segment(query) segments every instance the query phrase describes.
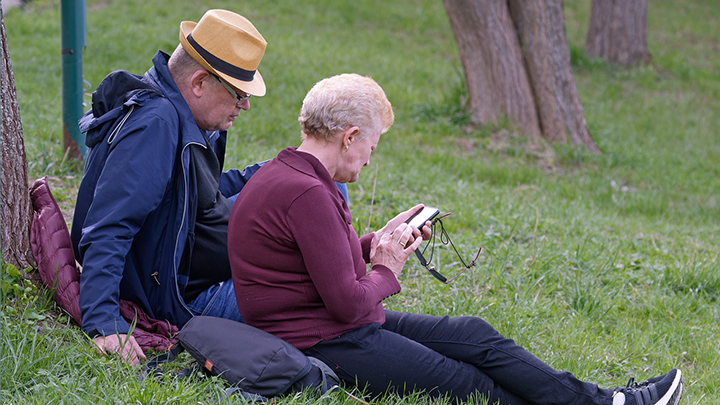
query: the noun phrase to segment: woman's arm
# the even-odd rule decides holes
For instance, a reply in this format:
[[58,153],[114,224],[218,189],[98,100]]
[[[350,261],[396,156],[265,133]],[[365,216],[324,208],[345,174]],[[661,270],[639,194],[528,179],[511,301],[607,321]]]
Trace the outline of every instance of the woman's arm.
[[287,219],[288,225],[302,254],[304,264],[318,293],[331,315],[340,321],[350,323],[374,310],[382,300],[400,291],[400,286],[393,272],[382,263],[374,264],[367,274],[359,241],[351,225],[344,220],[344,216],[339,210],[335,200],[322,186],[311,188],[294,201],[288,210]]

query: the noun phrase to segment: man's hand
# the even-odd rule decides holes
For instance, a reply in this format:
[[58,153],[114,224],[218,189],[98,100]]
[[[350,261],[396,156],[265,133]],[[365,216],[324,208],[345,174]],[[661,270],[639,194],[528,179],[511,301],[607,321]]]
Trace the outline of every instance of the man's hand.
[[96,336],[93,340],[99,352],[104,353],[117,354],[121,356],[124,362],[133,365],[139,365],[139,359],[146,359],[145,355],[133,336],[124,334],[112,334],[114,335],[102,336]]

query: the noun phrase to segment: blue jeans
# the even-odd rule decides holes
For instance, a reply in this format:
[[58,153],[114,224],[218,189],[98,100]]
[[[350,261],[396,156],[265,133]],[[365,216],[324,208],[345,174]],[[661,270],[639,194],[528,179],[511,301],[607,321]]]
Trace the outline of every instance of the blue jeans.
[[331,367],[341,379],[350,384],[356,384],[372,396],[380,395],[389,390],[401,395],[420,389],[432,397],[445,397],[462,401],[478,394],[486,396],[491,404],[499,403],[503,405],[556,404],[578,405],[583,404],[612,404],[612,390],[601,389],[597,385],[581,381],[568,372],[557,371],[545,364],[509,339],[503,337],[488,323],[478,317],[441,317],[386,311],[386,322],[382,325],[377,323],[362,327],[330,341],[320,343],[304,351],[306,355],[317,357]]
[[189,303],[187,305],[194,315],[201,315],[217,317],[243,322],[242,316],[240,315],[237,303],[232,280],[231,279],[210,287]]

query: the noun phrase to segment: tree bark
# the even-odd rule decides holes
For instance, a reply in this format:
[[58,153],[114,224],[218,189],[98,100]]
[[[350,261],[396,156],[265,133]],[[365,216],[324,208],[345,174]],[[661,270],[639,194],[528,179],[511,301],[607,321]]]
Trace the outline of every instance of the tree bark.
[[609,62],[629,67],[650,63],[652,58],[647,46],[647,0],[593,0],[592,5],[590,22],[585,49],[586,56],[603,58]]
[[457,43],[466,78],[470,100],[471,113],[475,121],[482,124],[493,122],[504,115],[513,124],[519,126],[526,135],[534,139],[541,137],[552,142],[559,142],[585,146],[592,152],[599,153],[599,149],[594,142],[589,132],[578,96],[570,64],[569,50],[566,43],[562,0],[443,0]]
[[30,241],[30,226],[32,218],[32,208],[29,195],[29,187],[27,173],[27,164],[22,127],[18,105],[11,60],[8,51],[6,32],[4,24],[4,17],[0,10],[0,30],[1,50],[0,83],[1,87],[0,106],[2,113],[2,129],[0,133],[1,146],[0,175],[0,194],[2,202],[2,208],[0,218],[0,245],[4,262],[13,264],[19,269],[34,267],[35,262],[31,252]]
[[504,116],[519,127],[526,134],[533,137],[539,137],[541,132],[532,91],[524,66],[517,35],[511,19],[506,1],[488,0],[443,0],[453,29],[466,77],[472,116],[475,122],[483,123],[496,123]]
[[594,142],[588,130],[582,106],[579,99],[570,62],[570,57],[565,34],[565,26],[562,0],[510,0],[510,11],[522,45],[522,53],[533,89],[544,138],[552,142],[560,142],[586,146],[591,152],[600,153],[599,149]]

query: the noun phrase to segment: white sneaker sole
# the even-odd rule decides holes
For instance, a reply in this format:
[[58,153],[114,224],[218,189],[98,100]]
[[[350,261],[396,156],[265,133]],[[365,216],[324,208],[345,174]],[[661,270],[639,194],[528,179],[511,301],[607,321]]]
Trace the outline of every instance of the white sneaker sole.
[[655,405],[677,405],[680,399],[683,387],[681,379],[681,371],[678,369],[675,377],[672,383],[670,388],[662,398],[655,403]]
[[[672,383],[670,388],[663,397],[653,404],[655,405],[678,405],[682,393],[683,385],[681,379],[681,371],[678,369],[675,377]],[[613,395],[613,405],[624,405],[626,400],[624,393],[618,392]]]

